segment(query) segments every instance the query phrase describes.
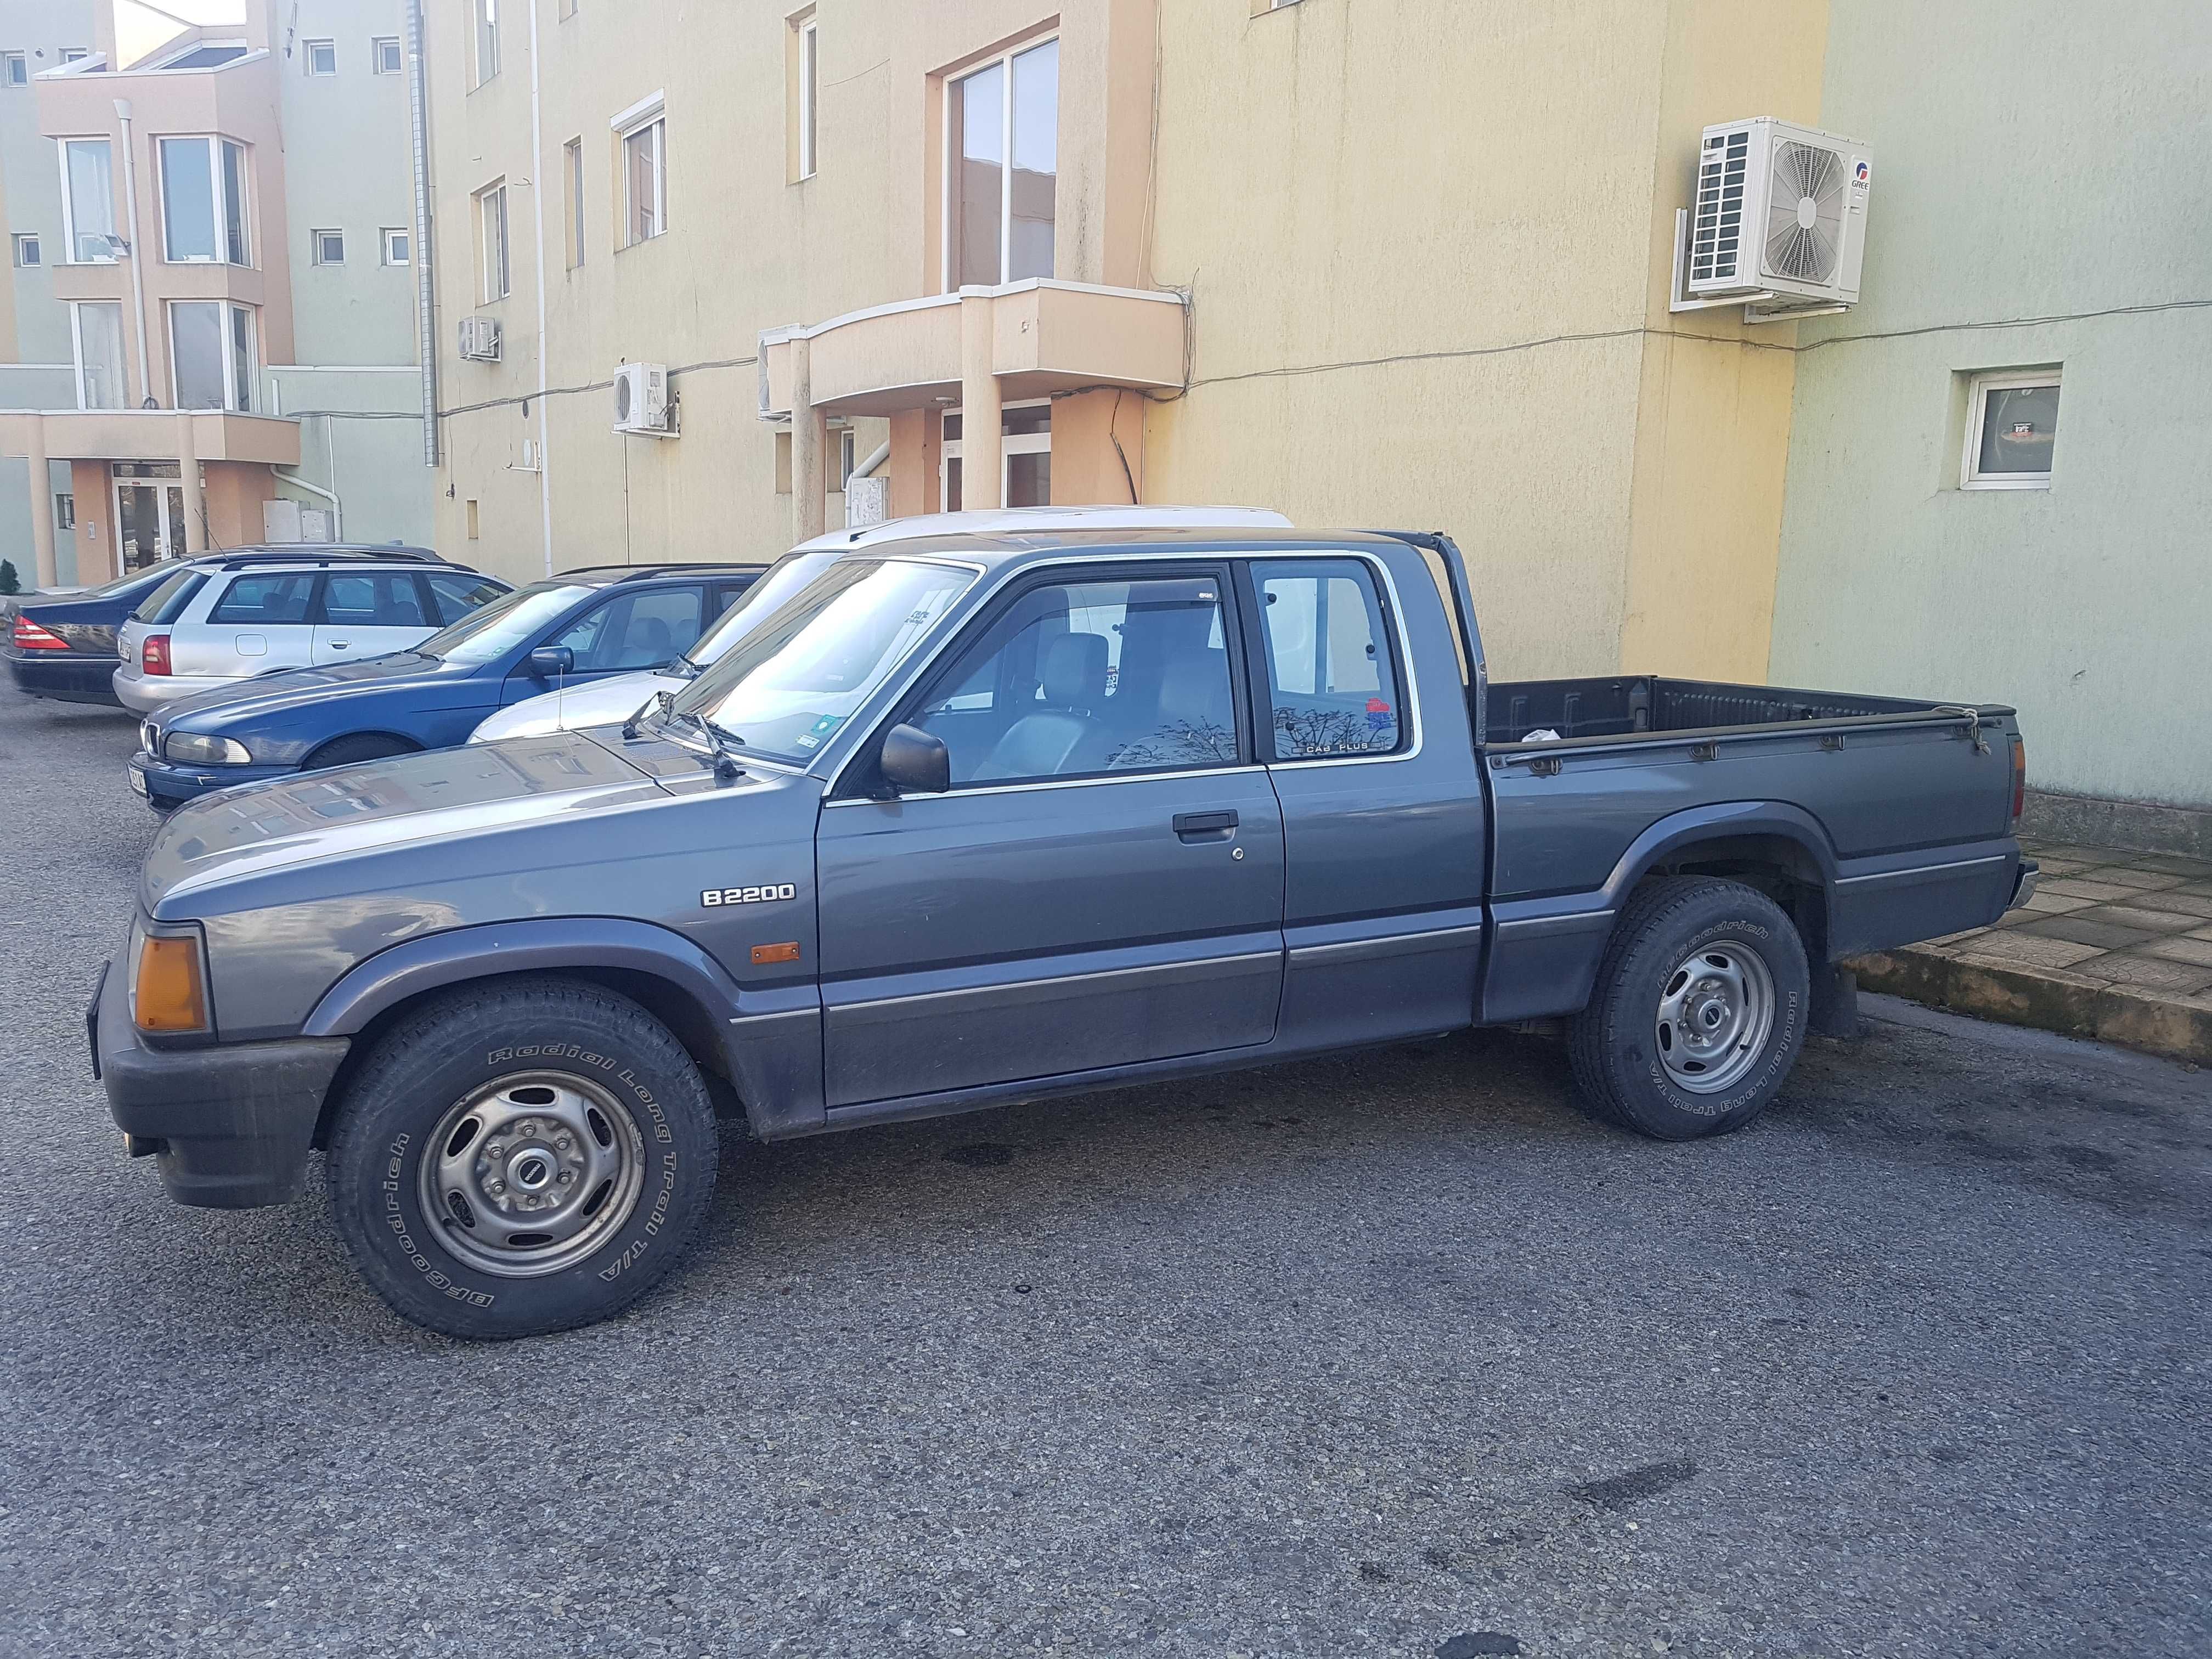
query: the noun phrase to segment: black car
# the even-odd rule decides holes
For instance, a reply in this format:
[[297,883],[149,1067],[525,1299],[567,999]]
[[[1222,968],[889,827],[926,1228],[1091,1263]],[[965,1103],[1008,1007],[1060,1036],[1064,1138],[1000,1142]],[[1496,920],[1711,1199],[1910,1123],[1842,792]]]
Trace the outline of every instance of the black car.
[[110,684],[118,663],[118,631],[139,605],[179,570],[194,565],[210,568],[312,556],[315,558],[445,561],[426,550],[399,545],[303,544],[289,545],[269,544],[229,550],[190,561],[161,561],[91,589],[30,593],[0,600],[0,653],[19,690],[36,698],[120,707]]

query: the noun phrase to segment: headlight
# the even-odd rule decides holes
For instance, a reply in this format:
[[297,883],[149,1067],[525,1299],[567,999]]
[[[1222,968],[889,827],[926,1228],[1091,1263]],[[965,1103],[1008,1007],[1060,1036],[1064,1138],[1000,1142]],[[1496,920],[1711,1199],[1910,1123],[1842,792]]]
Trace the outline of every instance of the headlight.
[[232,739],[186,732],[173,732],[167,737],[163,752],[170,761],[196,764],[251,764],[251,755],[242,744]]

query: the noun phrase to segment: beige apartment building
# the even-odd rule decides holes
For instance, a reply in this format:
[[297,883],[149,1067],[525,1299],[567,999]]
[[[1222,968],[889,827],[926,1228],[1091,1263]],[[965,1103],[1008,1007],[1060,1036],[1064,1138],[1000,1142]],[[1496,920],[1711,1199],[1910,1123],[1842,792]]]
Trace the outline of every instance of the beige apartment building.
[[[276,538],[422,540],[429,532],[431,483],[422,451],[413,187],[401,0],[72,0],[76,44],[43,47],[55,15],[21,0],[0,0],[0,100],[16,100],[0,150],[0,176],[15,263],[13,338],[0,339],[0,452],[49,487],[28,489],[18,519],[0,526],[0,548],[40,583],[95,581],[164,558]],[[28,342],[46,361],[23,361]]]
[[[1504,675],[1671,673],[2017,702],[2038,785],[2063,791],[2212,807],[2197,660],[2211,588],[2195,565],[2212,471],[2147,461],[2179,442],[2208,360],[2201,245],[2169,234],[2212,211],[2201,167],[2212,13],[2197,0],[2150,0],[2128,31],[2059,0],[1596,0],[1507,6],[1424,0],[452,0],[429,19],[442,549],[513,577],[606,561],[764,558],[849,514],[1019,503],[1227,503],[1278,507],[1302,524],[1447,529],[1468,554],[1493,671]],[[1850,136],[1878,155],[1857,305],[1814,321],[1678,307],[1677,212],[1692,204],[1705,129],[1759,116]],[[2002,406],[2045,471],[1991,481],[1960,467],[1960,438]],[[2118,548],[2126,581],[2080,592],[2075,548]],[[2063,370],[2071,422],[2050,459]]]
[[[474,0],[434,9],[429,42],[443,438],[440,545],[514,578],[604,561],[767,557],[846,513],[850,477],[884,477],[892,514],[1000,503],[1221,502],[1277,506],[1303,523],[1448,527],[1473,559],[1492,648],[1516,674],[1583,672],[1618,665],[1763,676],[1791,388],[1790,357],[1718,313],[1668,327],[1668,260],[1701,124],[1727,112],[1817,114],[1823,7],[1798,0],[1625,0],[1568,8],[1468,8],[1442,0],[939,0],[927,6],[653,0],[645,8],[605,0]],[[672,432],[617,432],[615,380],[633,362],[665,368]]]

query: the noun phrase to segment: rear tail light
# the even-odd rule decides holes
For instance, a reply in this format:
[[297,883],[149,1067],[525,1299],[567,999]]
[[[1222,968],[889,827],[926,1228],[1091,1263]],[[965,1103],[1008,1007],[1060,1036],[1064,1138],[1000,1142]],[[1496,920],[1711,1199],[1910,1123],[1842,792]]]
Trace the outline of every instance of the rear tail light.
[[2015,736],[2012,746],[2012,763],[2013,781],[2009,828],[2016,828],[2024,813],[2027,772],[2024,740]]
[[141,671],[144,675],[167,677],[171,675],[170,635],[156,634],[146,636],[143,642],[141,654]]
[[16,648],[25,650],[68,650],[70,647],[66,640],[47,629],[21,614],[15,617],[11,641]]

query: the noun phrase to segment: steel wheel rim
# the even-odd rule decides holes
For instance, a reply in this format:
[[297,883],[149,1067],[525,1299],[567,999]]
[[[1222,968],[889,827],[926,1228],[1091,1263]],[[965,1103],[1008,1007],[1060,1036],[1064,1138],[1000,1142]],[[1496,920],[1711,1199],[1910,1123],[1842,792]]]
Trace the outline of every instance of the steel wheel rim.
[[1763,959],[1753,951],[1729,943],[1703,946],[1678,963],[1662,984],[1655,1030],[1657,1053],[1671,1083],[1688,1092],[1703,1095],[1722,1093],[1739,1084],[1759,1063],[1774,1026],[1776,1003],[1772,978]]
[[560,1272],[589,1255],[630,1218],[642,1190],[645,1163],[642,1137],[627,1109],[597,1084],[567,1073],[529,1073],[509,1075],[475,1090],[447,1111],[425,1146],[419,1172],[419,1197],[434,1236],[452,1256],[474,1268],[501,1277],[529,1279]]

